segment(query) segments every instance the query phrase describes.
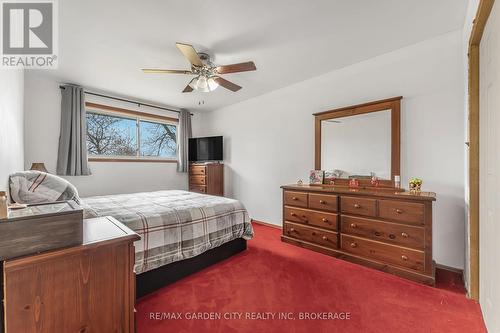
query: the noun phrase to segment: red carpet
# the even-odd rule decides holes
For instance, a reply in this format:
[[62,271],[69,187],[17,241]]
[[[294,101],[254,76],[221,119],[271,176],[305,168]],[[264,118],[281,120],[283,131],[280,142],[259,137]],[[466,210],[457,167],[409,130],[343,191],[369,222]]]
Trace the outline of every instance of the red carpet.
[[[225,261],[202,271],[163,289],[140,300],[137,305],[137,327],[139,333],[196,332],[405,332],[486,332],[478,304],[467,299],[457,291],[461,289],[444,281],[437,284],[441,289],[422,285],[280,242],[280,230],[254,224],[256,236],[250,241],[248,250]],[[313,317],[319,315],[323,318],[309,319],[301,318],[301,312]],[[214,319],[194,319],[196,315],[210,316]],[[347,312],[351,318],[342,320],[342,314]],[[286,314],[280,319],[276,318],[280,312]],[[158,319],[150,319],[156,315]]]

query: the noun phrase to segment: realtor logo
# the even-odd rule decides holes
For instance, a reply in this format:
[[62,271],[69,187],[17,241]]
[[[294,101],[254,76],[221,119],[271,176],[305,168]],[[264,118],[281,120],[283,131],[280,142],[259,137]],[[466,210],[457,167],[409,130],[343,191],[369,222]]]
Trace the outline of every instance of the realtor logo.
[[0,0],[2,9],[2,67],[27,68],[56,68],[57,62],[57,57],[55,53],[56,47],[56,29],[55,2],[50,0],[32,2],[26,1],[4,0]]

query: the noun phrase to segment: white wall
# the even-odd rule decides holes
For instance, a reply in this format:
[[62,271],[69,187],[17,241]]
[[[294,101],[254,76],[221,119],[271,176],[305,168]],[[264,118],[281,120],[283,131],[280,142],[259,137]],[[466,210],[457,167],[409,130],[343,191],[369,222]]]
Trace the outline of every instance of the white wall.
[[8,175],[16,171],[23,169],[24,150],[23,129],[23,118],[24,120],[23,107],[24,75],[22,70],[0,70],[0,190],[7,190],[8,186]]
[[[60,105],[61,101],[59,83],[54,79],[43,76],[39,73],[27,74],[25,80],[25,110],[26,114],[25,129],[25,169],[29,168],[32,162],[44,162],[49,172],[55,172],[56,167],[60,121]],[[187,174],[176,173],[176,163],[120,162],[89,162],[92,176],[72,177],[65,177],[77,187],[82,198],[87,196],[171,189],[188,189]],[[152,109],[145,107],[138,108],[130,103],[123,103],[89,97],[87,100],[144,112],[160,113]],[[161,114],[174,117],[178,114],[166,112]]]
[[247,207],[252,218],[275,224],[281,224],[281,194],[280,185],[294,182],[299,179],[307,179],[306,175],[314,165],[314,125],[312,113],[349,105],[402,95],[402,178],[404,182],[411,177],[421,177],[424,182],[422,189],[437,192],[437,200],[434,212],[434,258],[438,263],[463,269],[464,259],[464,116],[464,79],[462,49],[462,31],[455,31],[312,79],[215,111],[203,117],[204,127],[198,128],[198,135],[225,135],[226,193],[230,196],[240,199]]

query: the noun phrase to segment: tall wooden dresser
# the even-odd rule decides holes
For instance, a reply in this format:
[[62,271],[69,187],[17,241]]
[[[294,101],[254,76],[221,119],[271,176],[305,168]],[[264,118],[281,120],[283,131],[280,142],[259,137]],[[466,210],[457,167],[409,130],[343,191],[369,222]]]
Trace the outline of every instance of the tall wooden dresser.
[[435,199],[435,193],[423,192],[413,195],[408,192],[397,192],[393,189],[350,189],[349,187],[335,186],[283,185],[283,230],[282,241],[390,273],[419,282],[431,285],[435,284],[434,263],[432,257],[432,204]]
[[189,169],[189,191],[205,194],[220,196],[224,196],[224,164],[220,163],[202,163],[198,164],[190,164]]

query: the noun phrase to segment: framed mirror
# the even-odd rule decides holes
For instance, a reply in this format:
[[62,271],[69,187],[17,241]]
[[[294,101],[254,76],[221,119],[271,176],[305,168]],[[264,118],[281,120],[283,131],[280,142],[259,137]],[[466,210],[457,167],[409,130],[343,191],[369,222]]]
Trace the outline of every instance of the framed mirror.
[[326,111],[314,114],[315,118],[315,169],[328,171],[329,177],[333,175],[336,184],[347,185],[350,179],[355,178],[360,181],[360,186],[369,185],[371,179],[374,175],[379,181],[380,185],[394,187],[394,176],[400,175],[400,107],[402,96],[388,99]]

